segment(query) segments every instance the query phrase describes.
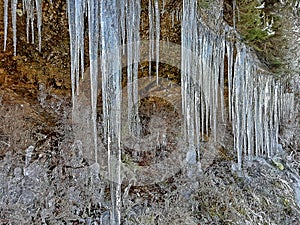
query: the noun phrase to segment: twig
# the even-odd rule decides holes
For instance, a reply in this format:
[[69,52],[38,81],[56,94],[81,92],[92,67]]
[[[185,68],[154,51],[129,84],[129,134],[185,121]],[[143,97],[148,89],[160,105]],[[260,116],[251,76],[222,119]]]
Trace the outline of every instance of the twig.
[[1,142],[8,146],[8,147],[12,146],[4,141],[0,141]]

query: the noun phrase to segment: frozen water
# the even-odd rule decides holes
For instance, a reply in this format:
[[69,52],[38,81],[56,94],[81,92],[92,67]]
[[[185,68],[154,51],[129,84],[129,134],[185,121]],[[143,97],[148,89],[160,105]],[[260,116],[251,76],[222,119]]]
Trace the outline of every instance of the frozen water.
[[[119,16],[118,11],[118,1],[114,0],[109,0],[105,1],[101,1],[100,5],[101,41],[101,56],[102,86],[103,112],[103,120],[105,141],[107,146],[108,156],[108,171],[110,184],[112,207],[110,213],[110,224],[120,224],[121,216],[120,214],[121,202],[121,127],[121,79],[120,38],[121,33],[119,29],[119,24],[118,20]],[[97,18],[95,15],[94,19]],[[96,88],[95,93],[97,93]]]
[[[240,171],[245,157],[250,159],[256,156],[272,157],[277,151],[279,133],[279,124],[283,117],[287,120],[293,116],[294,96],[288,93],[282,94],[282,85],[267,71],[260,69],[257,59],[246,45],[238,41],[234,44],[231,37],[237,35],[233,29],[227,26],[222,29],[225,33],[217,34],[199,19],[194,11],[195,0],[184,1],[183,8],[182,31],[182,57],[181,72],[182,106],[184,118],[184,131],[187,148],[196,147],[198,156],[202,155],[199,147],[200,141],[204,134],[212,136],[216,143],[219,134],[216,130],[227,117],[232,126],[235,150],[238,158],[237,166]],[[224,66],[225,52],[228,61],[227,72],[227,86],[224,82]],[[228,89],[228,110],[224,98],[224,88]],[[198,61],[194,62],[196,57]]]
[[156,71],[157,83],[158,85],[159,68],[159,52],[160,34],[160,12],[158,2],[158,0],[155,0],[154,4],[155,12],[155,34],[156,42],[155,46],[156,56]]
[[195,149],[191,149],[187,151],[186,158],[187,163],[192,165],[196,163],[197,161],[197,155]]
[[26,151],[25,160],[25,166],[28,166],[31,160],[32,153],[34,149],[34,146],[30,146],[26,149],[25,153]]
[[[40,52],[41,50],[42,34],[42,0],[22,0],[23,10],[22,14],[26,14],[26,24],[27,42],[29,42],[29,38],[30,32],[31,29],[32,43],[34,43],[34,13],[36,10],[37,19],[38,41],[38,48]],[[18,0],[11,0],[11,15],[12,25],[13,37],[14,55],[18,54],[17,53],[17,14]],[[9,2],[8,0],[4,0],[4,50],[6,50],[7,37],[8,25],[8,6]]]
[[[179,10],[172,12],[172,27],[175,19],[181,19],[181,84],[183,124],[185,141],[186,160],[188,164],[197,165],[197,172],[200,164],[202,151],[201,145],[207,135],[214,146],[223,134],[219,131],[222,124],[227,123],[231,126],[233,133],[234,150],[237,156],[237,163],[234,168],[240,171],[246,159],[251,161],[254,156],[272,157],[278,150],[279,127],[280,123],[287,121],[294,117],[295,97],[293,93],[287,93],[285,87],[269,73],[259,68],[256,58],[248,47],[237,40],[232,43],[231,36],[239,36],[234,32],[235,25],[236,1],[233,1],[233,29],[227,26],[222,27],[218,32],[207,26],[198,13],[196,0],[185,0],[182,5],[182,15]],[[97,104],[98,90],[98,77],[101,73],[102,89],[103,116],[101,129],[107,153],[108,176],[110,180],[111,210],[102,216],[103,223],[121,224],[121,133],[122,75],[121,54],[126,55],[127,63],[127,102],[129,131],[139,135],[138,97],[138,73],[140,57],[140,25],[141,1],[125,0],[67,0],[70,42],[72,97],[74,106],[76,97],[79,93],[79,81],[84,69],[84,45],[85,17],[87,18],[88,26],[91,98],[90,113],[93,140],[94,156],[94,162],[89,168],[89,172],[94,182],[100,181],[99,172],[101,166],[98,160],[102,155],[98,156]],[[160,6],[165,10],[165,1],[161,3],[157,0],[149,0],[148,8],[149,22],[149,71],[151,75],[151,61],[155,59],[157,82],[159,77],[161,18]],[[35,11],[37,16],[38,47],[41,51],[42,0],[24,0],[23,8],[26,12],[27,42],[31,33],[31,41],[34,42],[34,28]],[[27,179],[43,179],[39,174],[40,168],[35,164],[31,162],[31,155],[34,147],[30,146],[26,151],[24,173]],[[17,54],[17,0],[11,0],[11,11],[14,54]],[[80,166],[83,161],[83,150],[82,144],[79,139],[72,148],[75,157],[71,160],[71,166]],[[6,48],[8,25],[8,0],[4,0],[4,51]],[[166,134],[156,133],[159,147],[166,147]],[[26,190],[23,200],[29,204],[33,198],[33,192]],[[45,95],[41,87],[39,101],[43,106],[45,99]],[[11,193],[13,200],[18,199],[20,190]],[[21,172],[19,167],[14,171],[15,178],[20,178]],[[217,15],[214,22],[219,27],[223,23]],[[228,92],[228,101],[224,98],[226,91]],[[223,66],[227,57],[227,69]],[[79,198],[78,193],[73,196],[75,200]],[[120,46],[126,44],[122,52]],[[221,11],[212,13],[220,15]],[[76,180],[81,178],[75,174]],[[86,175],[83,171],[80,176]],[[226,71],[228,76],[224,77]],[[83,120],[87,118],[82,116]]]
[[35,0],[36,5],[37,19],[38,36],[38,48],[40,52],[41,50],[42,35],[41,31],[42,21],[42,0]]
[[4,0],[4,51],[6,51],[7,36],[8,26],[8,0]]
[[17,49],[17,23],[16,25],[17,21],[17,2],[19,1],[15,0],[11,0],[11,9],[12,21],[13,37],[14,54],[15,55],[16,55]]

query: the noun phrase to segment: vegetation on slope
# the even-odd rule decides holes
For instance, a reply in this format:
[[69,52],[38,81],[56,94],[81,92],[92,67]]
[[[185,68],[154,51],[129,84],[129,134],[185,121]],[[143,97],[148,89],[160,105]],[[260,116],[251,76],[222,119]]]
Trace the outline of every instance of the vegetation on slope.
[[235,26],[237,30],[240,34],[244,42],[253,48],[262,62],[274,73],[280,75],[287,72],[286,63],[284,59],[287,52],[283,50],[287,48],[287,41],[282,28],[287,25],[282,16],[289,10],[291,10],[292,1],[282,4],[277,0],[256,1],[252,0],[239,0],[235,1],[231,0],[224,0],[224,18],[227,23],[232,26]]

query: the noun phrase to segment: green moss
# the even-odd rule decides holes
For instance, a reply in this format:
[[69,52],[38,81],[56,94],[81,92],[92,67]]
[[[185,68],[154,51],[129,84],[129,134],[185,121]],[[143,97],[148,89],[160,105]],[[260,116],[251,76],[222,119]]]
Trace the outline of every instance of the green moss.
[[270,37],[265,29],[267,21],[265,17],[263,9],[258,9],[259,3],[258,5],[257,1],[252,1],[244,0],[242,1],[237,1],[237,28],[240,32],[246,42],[256,44],[259,42],[265,41],[266,39]]
[[246,31],[245,32],[244,36],[245,40],[247,40],[249,42],[255,42],[253,41],[258,42],[265,41],[269,36],[266,31],[263,30],[259,28],[254,28],[250,29]]
[[198,7],[202,9],[206,9],[209,8],[209,7],[212,2],[211,0],[198,0]]
[[[248,0],[236,0],[236,7],[233,9],[233,0],[224,0],[224,18],[229,25],[233,26],[233,21],[235,20],[236,28],[245,43],[256,51],[259,58],[262,62],[265,65],[277,76],[281,76],[290,72],[287,68],[285,58],[286,51],[283,51],[287,42],[283,32],[283,27],[284,21],[282,19],[288,8],[277,1],[260,1],[265,3],[264,7],[258,7],[261,5],[258,1]],[[236,18],[233,18],[233,10],[235,11]]]

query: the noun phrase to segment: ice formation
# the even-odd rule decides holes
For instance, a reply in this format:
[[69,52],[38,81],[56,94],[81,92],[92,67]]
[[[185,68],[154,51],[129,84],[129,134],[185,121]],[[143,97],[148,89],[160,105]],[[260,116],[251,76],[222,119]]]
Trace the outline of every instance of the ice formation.
[[[234,144],[234,148],[236,152],[238,169],[241,170],[244,159],[252,159],[257,156],[270,157],[277,153],[279,125],[283,115],[290,114],[293,110],[293,94],[284,93],[284,88],[274,76],[261,68],[255,55],[251,53],[251,49],[240,41],[232,42],[232,34],[237,35],[234,30],[226,25],[216,31],[208,27],[195,12],[197,0],[184,1],[183,8],[182,31],[182,64],[181,71],[182,105],[184,120],[185,139],[189,150],[194,149],[198,154],[198,159],[202,158],[199,142],[204,134],[209,135],[216,141],[218,125],[224,123],[225,116],[232,125]],[[225,104],[224,95],[225,91],[228,92],[228,103]],[[227,75],[227,85],[224,84],[225,71]],[[224,67],[225,55],[227,59],[227,68]],[[286,109],[285,101],[290,103]]]
[[[233,28],[216,21],[217,26],[223,26],[216,31],[207,26],[198,13],[196,0],[183,0],[182,19],[179,12],[171,12],[173,26],[175,17],[181,20],[181,76],[182,110],[184,121],[184,137],[186,144],[186,152],[193,157],[193,162],[197,154],[197,160],[201,161],[201,144],[205,135],[218,142],[218,125],[226,123],[231,124],[234,142],[234,146],[237,156],[237,169],[242,169],[244,159],[251,159],[257,156],[272,157],[277,151],[280,121],[284,118],[293,116],[294,93],[285,93],[285,87],[276,78],[260,67],[256,58],[248,47],[240,41],[232,41],[232,35],[237,35]],[[103,111],[102,132],[107,152],[112,204],[110,216],[110,224],[121,224],[121,131],[122,71],[121,55],[126,55],[127,65],[127,99],[129,130],[137,133],[138,113],[137,104],[138,100],[138,69],[140,53],[140,26],[141,0],[67,0],[69,25],[71,65],[71,73],[73,104],[79,92],[79,79],[84,70],[84,22],[88,21],[89,54],[91,90],[91,112],[95,158],[96,164],[98,160],[98,150],[97,111],[98,75],[101,71],[101,80]],[[149,0],[148,8],[149,20],[149,73],[151,73],[151,61],[155,58],[157,80],[159,75],[160,39],[160,5],[158,0]],[[27,15],[27,41],[29,41],[30,29],[34,43],[34,16],[36,12],[39,47],[41,51],[42,0],[23,0],[23,9]],[[12,22],[14,55],[17,51],[17,0],[11,0],[11,18]],[[4,49],[6,49],[9,1],[4,0]],[[227,99],[223,98],[228,92]]]
[[[38,48],[40,52],[41,50],[42,32],[41,26],[42,28],[42,0],[22,0],[22,5],[23,5],[22,9],[21,14],[26,14],[26,23],[27,42],[29,42],[30,31],[31,29],[31,40],[33,44],[35,39],[34,30],[34,13],[36,10],[37,20],[37,24],[36,24],[38,32]],[[18,0],[11,0],[11,21],[12,25],[13,39],[14,55],[18,54],[17,53],[17,20],[18,10],[21,10],[21,9],[18,9]],[[4,50],[6,50],[7,39],[8,31],[9,16],[8,15],[9,2],[8,0],[4,0]]]

